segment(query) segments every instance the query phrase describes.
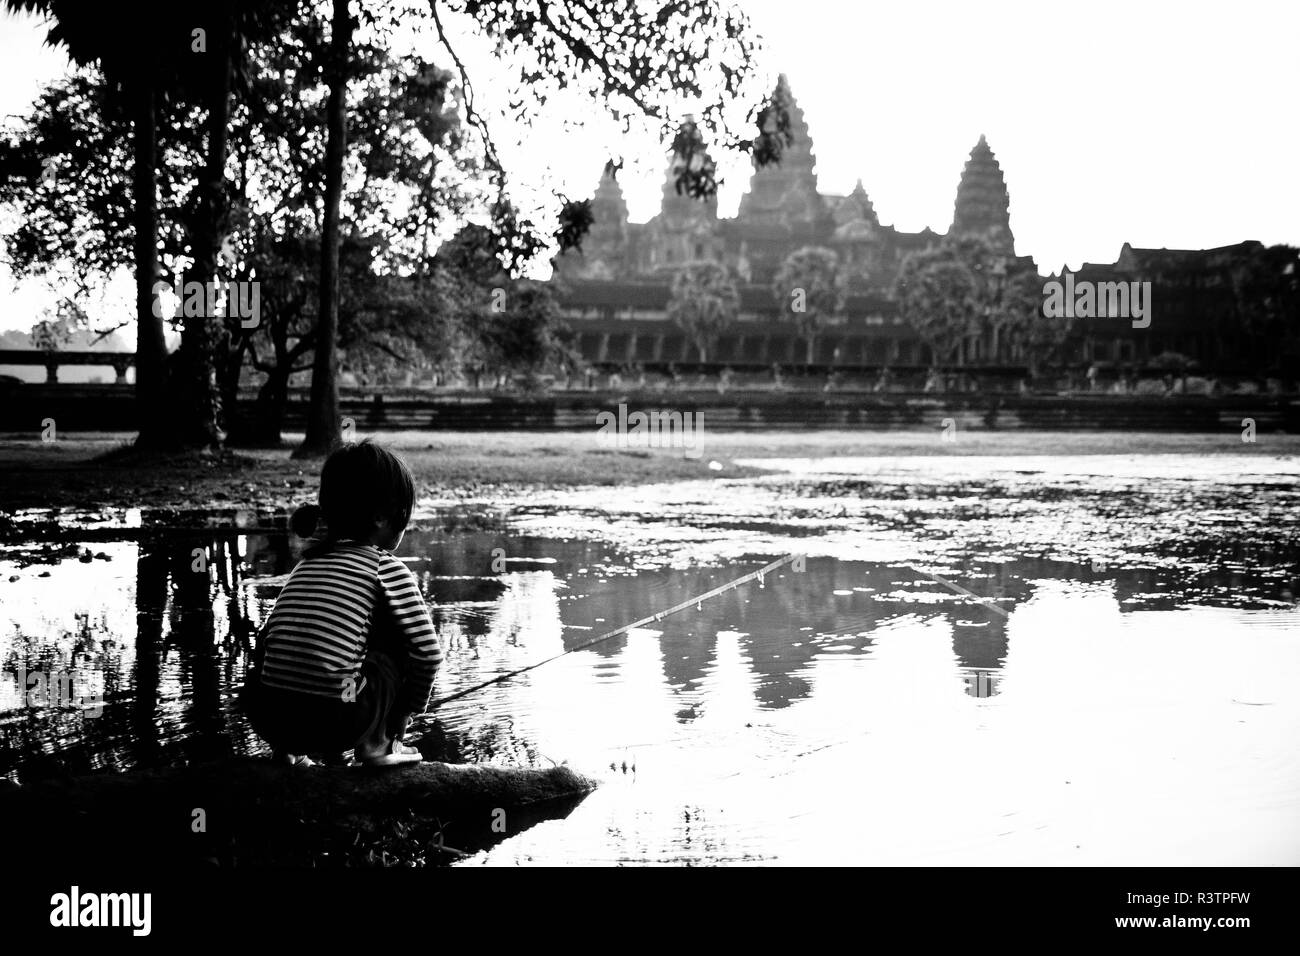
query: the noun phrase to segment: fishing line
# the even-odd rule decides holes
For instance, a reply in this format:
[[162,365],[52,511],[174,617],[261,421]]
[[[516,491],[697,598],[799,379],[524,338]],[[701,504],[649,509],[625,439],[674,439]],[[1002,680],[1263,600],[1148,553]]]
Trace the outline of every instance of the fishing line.
[[969,590],[946,579],[920,568],[913,564],[904,565],[911,570],[959,595],[969,597],[1005,618],[1009,618],[1009,613],[1001,607],[993,603],[997,598],[988,598],[980,596]]
[[[706,568],[694,569],[694,579],[685,582],[676,580],[671,575],[659,576],[660,569],[653,569],[629,575],[606,572],[593,575],[575,575],[566,582],[566,589],[569,593],[564,596],[571,612],[582,613],[585,608],[594,608],[598,603],[609,599],[609,591],[601,585],[635,584],[635,606],[654,608],[658,602],[677,601],[689,586],[697,587],[705,583],[701,578],[714,578],[718,572]],[[597,625],[606,623],[604,618],[593,618],[593,626],[566,625],[566,630],[581,630],[598,631]]]
[[682,601],[670,607],[582,642],[568,649],[541,660],[496,676],[480,683],[435,700],[430,705],[430,710],[525,673],[572,653],[589,648],[635,629],[658,622],[667,617],[694,606],[698,608],[702,603],[756,579],[762,583],[765,576],[789,564],[802,561],[805,556],[790,554],[727,583]]

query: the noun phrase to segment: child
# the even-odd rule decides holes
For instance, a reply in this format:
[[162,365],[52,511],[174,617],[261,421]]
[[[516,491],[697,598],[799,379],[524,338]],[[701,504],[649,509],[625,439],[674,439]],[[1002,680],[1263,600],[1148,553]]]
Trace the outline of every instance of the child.
[[262,662],[248,681],[250,719],[256,732],[273,746],[277,761],[296,766],[312,766],[308,753],[338,753],[352,748],[359,765],[392,766],[421,762],[421,753],[401,741],[411,716],[425,711],[443,652],[413,573],[390,552],[399,545],[413,508],[414,484],[407,466],[384,448],[367,441],[343,446],[328,457],[321,474],[318,506],[299,508],[290,521],[296,534],[311,537],[323,518],[325,528],[292,571],[264,627],[259,647]]

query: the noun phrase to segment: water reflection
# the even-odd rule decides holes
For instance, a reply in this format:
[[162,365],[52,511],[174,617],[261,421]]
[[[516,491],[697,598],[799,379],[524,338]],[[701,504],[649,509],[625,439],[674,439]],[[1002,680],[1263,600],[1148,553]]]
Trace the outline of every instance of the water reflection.
[[[0,683],[0,773],[35,776],[206,759],[255,751],[260,747],[234,704],[262,621],[297,556],[292,539],[282,533],[174,531],[109,545],[111,562],[65,559],[42,578],[34,565],[16,566],[3,609],[11,630],[0,645],[5,681]],[[908,566],[811,557],[802,573],[787,568],[660,622],[653,631],[626,633],[583,652],[577,681],[613,682],[625,689],[650,667],[660,688],[643,706],[661,709],[678,725],[698,721],[716,705],[718,684],[726,685],[732,712],[778,711],[814,695],[817,664],[835,658],[870,659],[881,627],[898,620],[933,622],[948,634],[952,691],[983,699],[1000,693],[1009,648],[1008,613],[1033,600],[1042,583],[1066,579],[1105,590],[1123,612],[1180,607],[1187,599],[1158,570],[1143,568],[1094,568],[1038,558],[918,570]],[[768,556],[723,566],[676,568],[596,542],[472,533],[453,535],[413,532],[401,550],[431,601],[450,659],[438,693],[450,693],[710,590],[755,568]],[[452,759],[546,759],[515,725],[522,687],[506,683],[423,724],[433,750]],[[104,701],[102,716],[91,716],[66,707],[34,706],[19,691],[16,674],[36,671],[73,674],[79,688],[94,688]],[[1223,573],[1232,580],[1245,572],[1230,566]]]

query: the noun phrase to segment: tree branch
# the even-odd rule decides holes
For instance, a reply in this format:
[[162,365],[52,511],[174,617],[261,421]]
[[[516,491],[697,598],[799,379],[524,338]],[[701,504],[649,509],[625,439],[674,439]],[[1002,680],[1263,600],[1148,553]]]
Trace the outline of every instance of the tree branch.
[[473,88],[463,62],[449,41],[439,15],[437,0],[429,0],[431,14],[441,42],[451,58],[461,78],[467,120],[478,130],[484,141],[485,155],[495,174],[500,177],[499,182],[500,188],[504,189],[505,172],[500,161],[486,122],[475,108]]

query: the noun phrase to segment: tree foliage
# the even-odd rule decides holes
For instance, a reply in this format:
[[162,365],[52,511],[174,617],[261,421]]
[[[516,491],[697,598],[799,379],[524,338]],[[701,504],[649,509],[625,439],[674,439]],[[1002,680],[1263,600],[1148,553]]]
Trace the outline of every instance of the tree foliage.
[[894,289],[901,313],[930,349],[931,363],[936,366],[955,363],[963,339],[977,327],[980,314],[979,293],[974,272],[947,249],[939,248],[916,253],[906,259],[900,268]]
[[1257,354],[1265,365],[1294,376],[1300,357],[1300,249],[1286,245],[1275,245],[1233,264],[1229,271],[1239,328],[1252,340]]
[[901,265],[893,290],[902,314],[930,348],[932,366],[959,364],[964,360],[963,343],[976,337],[990,343],[993,353],[985,358],[995,362],[1021,358],[1032,363],[1052,355],[1065,341],[1071,329],[1067,321],[1042,317],[1042,281],[1033,269],[995,251],[987,241],[977,237],[959,237],[909,256]]
[[684,331],[698,350],[700,362],[706,362],[708,354],[720,334],[735,322],[739,309],[740,301],[736,286],[726,268],[717,262],[703,261],[685,264],[678,269],[673,278],[667,310],[668,317]]
[[1062,350],[1075,329],[1074,321],[1063,317],[1049,318],[1044,313],[1043,279],[1031,267],[1012,271],[1006,278],[1003,290],[994,303],[995,314],[1002,323],[1002,340],[1009,348],[1007,358],[1027,364],[1035,374],[1041,365],[1049,365],[1062,359]]
[[[41,277],[84,305],[104,290],[106,281],[119,269],[132,267],[134,236],[130,130],[132,122],[100,71],[91,67],[62,78],[43,91],[20,126],[9,129],[0,141],[0,204],[12,213],[5,234],[6,262],[17,277]],[[202,156],[202,138],[194,121],[194,110],[182,103],[164,105],[158,181],[161,255],[165,275],[190,251],[183,214]],[[111,317],[98,317],[98,323],[112,322]]]
[[787,256],[778,269],[772,283],[773,295],[783,315],[792,320],[806,344],[806,362],[812,363],[816,337],[820,330],[840,315],[844,306],[846,291],[846,282],[836,252],[824,247],[810,246],[799,249]]
[[[766,101],[758,102],[752,84],[756,34],[740,6],[718,0],[667,0],[653,5],[635,0],[576,0],[560,3],[508,0],[454,0],[447,6],[472,18],[484,34],[495,41],[499,60],[505,65],[499,78],[510,85],[510,107],[516,118],[528,124],[536,120],[552,97],[562,91],[574,89],[627,125],[637,113],[658,122],[667,140],[679,129],[673,112],[682,98],[694,102],[699,124],[715,132],[726,148],[754,150],[755,134],[741,132],[736,105],[755,100],[745,115],[749,124],[756,125],[763,162],[778,161],[782,145],[788,143],[788,118]],[[682,189],[694,195],[711,192],[710,181],[697,170]],[[429,5],[442,39],[447,41],[435,0]]]

